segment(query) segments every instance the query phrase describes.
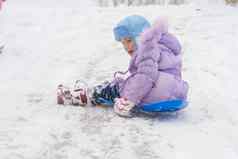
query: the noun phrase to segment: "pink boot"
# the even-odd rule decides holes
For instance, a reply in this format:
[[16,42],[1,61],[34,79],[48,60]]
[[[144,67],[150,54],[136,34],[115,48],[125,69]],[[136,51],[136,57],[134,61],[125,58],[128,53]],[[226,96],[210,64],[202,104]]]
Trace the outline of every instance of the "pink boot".
[[79,106],[77,105],[83,106],[87,105],[88,100],[87,93],[87,86],[84,82],[77,80],[75,83],[74,88],[72,89],[69,88],[62,85],[63,84],[58,85],[57,92],[57,104],[62,105],[72,105]]
[[72,93],[72,105],[76,105],[85,106],[87,105],[88,98],[87,100],[87,94],[85,90],[81,89],[75,89],[77,90],[73,90]]
[[58,84],[57,93],[57,104],[63,105],[67,105],[72,104],[72,96],[69,88],[66,87],[61,84],[59,86]]
[[88,87],[87,84],[85,82],[78,80],[75,82],[74,89],[72,92],[72,104],[75,105],[79,105],[83,106],[87,105],[88,99],[88,95],[87,97],[88,91],[87,92]]

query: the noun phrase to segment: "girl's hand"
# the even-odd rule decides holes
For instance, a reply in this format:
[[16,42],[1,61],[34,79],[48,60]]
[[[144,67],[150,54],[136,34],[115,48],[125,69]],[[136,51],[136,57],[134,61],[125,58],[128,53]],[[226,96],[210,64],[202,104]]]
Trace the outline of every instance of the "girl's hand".
[[125,117],[132,117],[132,111],[131,113],[132,108],[136,105],[134,103],[130,101],[125,98],[116,98],[115,101],[114,108],[114,112],[120,116]]
[[124,72],[119,71],[115,72],[114,77],[116,79],[121,79],[125,80],[130,76],[130,72],[128,71]]

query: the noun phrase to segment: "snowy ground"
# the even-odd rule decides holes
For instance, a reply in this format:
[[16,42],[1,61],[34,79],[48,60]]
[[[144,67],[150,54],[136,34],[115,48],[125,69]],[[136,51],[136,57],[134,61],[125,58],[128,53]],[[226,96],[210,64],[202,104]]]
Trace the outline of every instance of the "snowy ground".
[[[197,6],[193,5],[127,8],[123,7],[117,8],[95,8],[92,3],[85,4],[75,0],[73,4],[54,0],[47,4],[47,0],[33,3],[28,0],[15,1],[9,1],[0,14],[0,37],[1,43],[6,45],[0,59],[0,159],[120,159],[125,158],[134,159],[238,159],[238,118],[237,113],[238,109],[237,84],[238,77],[236,73],[238,54],[238,8],[219,6]],[[86,108],[78,107],[60,107],[55,104],[56,85],[62,82],[69,84],[78,79],[85,79],[92,85],[111,78],[114,71],[126,69],[129,58],[123,50],[121,45],[115,42],[112,35],[112,28],[118,20],[127,15],[138,13],[153,21],[159,14],[168,16],[171,26],[170,30],[178,36],[183,45],[184,61],[183,75],[190,85],[189,99],[190,103],[189,107],[178,113],[169,115],[163,114],[157,117],[138,117],[131,119],[126,119],[116,116],[111,109],[95,108],[90,106]]]

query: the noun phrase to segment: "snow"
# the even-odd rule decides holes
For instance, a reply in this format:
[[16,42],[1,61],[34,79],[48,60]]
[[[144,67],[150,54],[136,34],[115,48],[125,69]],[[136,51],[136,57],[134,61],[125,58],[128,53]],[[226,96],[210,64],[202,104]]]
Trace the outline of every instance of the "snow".
[[[0,102],[0,159],[71,159],[75,158],[92,159],[102,158],[107,159],[120,159],[124,158],[137,159],[208,159],[212,158],[221,159],[238,159],[238,124],[237,107],[238,99],[236,82],[238,78],[236,71],[237,66],[238,34],[238,8],[220,5],[201,4],[197,5],[193,4],[174,6],[162,6],[103,8],[96,7],[93,2],[73,1],[69,3],[65,0],[58,1],[54,0],[49,2],[45,0],[34,2],[27,0],[16,1],[7,1],[0,13],[0,43],[5,45],[3,52],[0,56]],[[121,118],[114,114],[112,109],[89,107],[61,107],[56,105],[56,86],[60,83],[72,84],[76,79],[84,79],[91,85],[97,84],[105,80],[110,80],[114,71],[127,69],[129,58],[120,44],[114,41],[111,28],[123,17],[132,14],[139,14],[143,15],[152,21],[159,15],[164,15],[169,18],[171,32],[175,33],[182,43],[184,60],[183,71],[184,79],[190,83],[189,102],[189,107],[180,112],[171,114],[162,114],[156,117],[141,116],[130,119]]]

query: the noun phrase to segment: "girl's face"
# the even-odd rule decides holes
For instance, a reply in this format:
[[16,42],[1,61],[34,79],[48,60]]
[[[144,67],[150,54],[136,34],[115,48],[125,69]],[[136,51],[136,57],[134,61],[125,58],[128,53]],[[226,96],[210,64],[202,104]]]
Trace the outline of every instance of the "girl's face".
[[132,56],[132,55],[135,50],[135,46],[134,41],[130,38],[125,38],[121,41],[124,47],[130,56]]

